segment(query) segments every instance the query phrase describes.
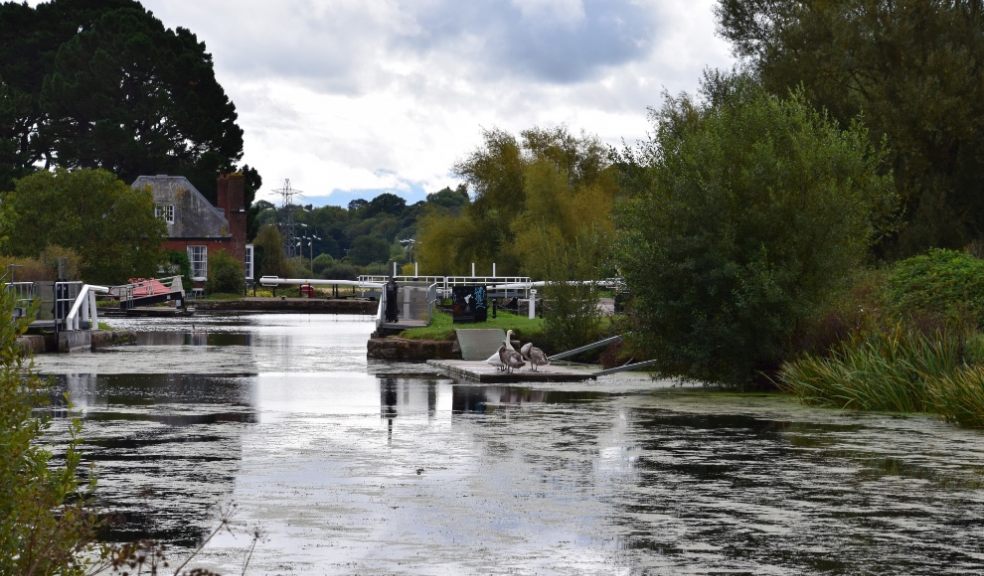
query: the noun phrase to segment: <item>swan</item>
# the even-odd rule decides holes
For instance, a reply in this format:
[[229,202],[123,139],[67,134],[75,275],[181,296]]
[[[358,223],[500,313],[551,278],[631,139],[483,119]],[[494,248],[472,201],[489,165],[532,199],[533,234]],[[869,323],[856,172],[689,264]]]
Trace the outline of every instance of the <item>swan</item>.
[[536,372],[538,367],[544,365],[548,365],[550,362],[543,350],[533,345],[533,342],[528,342],[522,346],[520,350],[523,358],[530,363],[532,371]]
[[501,361],[500,356],[498,351],[494,352],[485,362],[490,365],[495,367],[499,372],[505,371],[506,367],[504,363]]
[[538,366],[548,365],[551,363],[545,353],[539,347],[532,346],[529,351],[529,361],[531,365],[531,369],[535,372],[538,371]]
[[512,343],[513,329],[508,329],[506,335],[506,337],[504,342],[507,349],[511,351],[516,352],[515,348],[513,347]]
[[505,367],[507,373],[511,373],[515,369],[521,368],[525,364],[520,353],[513,350],[508,350],[504,343],[499,349],[499,356],[500,360]]

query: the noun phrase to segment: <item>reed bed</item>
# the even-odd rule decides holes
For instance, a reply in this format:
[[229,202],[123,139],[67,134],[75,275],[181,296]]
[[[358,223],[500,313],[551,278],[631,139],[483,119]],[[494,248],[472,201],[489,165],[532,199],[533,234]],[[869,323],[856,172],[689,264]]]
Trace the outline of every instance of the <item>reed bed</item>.
[[946,420],[965,427],[984,428],[984,366],[977,365],[959,367],[955,372],[944,375],[935,379],[929,388],[930,398],[933,411],[939,414]]
[[809,355],[783,365],[778,378],[780,386],[808,403],[850,409],[902,412],[931,412],[939,414],[946,420],[968,427],[984,427],[984,366],[973,361],[967,347],[968,337],[951,331],[939,331],[927,334],[897,326],[891,330],[854,337],[839,344],[827,356]]

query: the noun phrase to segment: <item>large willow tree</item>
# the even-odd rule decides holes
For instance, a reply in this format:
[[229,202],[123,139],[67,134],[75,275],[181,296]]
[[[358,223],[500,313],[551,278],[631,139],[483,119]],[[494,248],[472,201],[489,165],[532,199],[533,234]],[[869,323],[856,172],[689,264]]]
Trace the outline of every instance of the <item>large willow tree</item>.
[[496,263],[498,275],[529,275],[544,279],[559,280],[593,278],[605,272],[607,255],[613,232],[612,210],[617,187],[617,178],[609,165],[607,151],[594,137],[573,137],[562,128],[525,130],[519,138],[500,130],[486,131],[484,144],[455,168],[468,183],[475,200],[464,207],[460,214],[434,209],[425,216],[419,227],[416,250],[427,274],[467,274],[473,261],[480,270],[490,273],[492,263]]

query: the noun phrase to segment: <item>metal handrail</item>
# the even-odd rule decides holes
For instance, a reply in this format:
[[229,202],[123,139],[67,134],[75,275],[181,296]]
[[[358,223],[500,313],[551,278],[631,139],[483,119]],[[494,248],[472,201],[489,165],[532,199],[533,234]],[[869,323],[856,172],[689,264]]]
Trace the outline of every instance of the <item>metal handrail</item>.
[[[65,331],[71,331],[80,330],[80,325],[79,312],[82,311],[82,320],[90,322],[90,327],[98,323],[98,314],[95,299],[95,294],[100,293],[105,294],[110,292],[110,287],[84,284],[80,290],[69,313],[65,319]],[[84,302],[86,307],[82,308]]]

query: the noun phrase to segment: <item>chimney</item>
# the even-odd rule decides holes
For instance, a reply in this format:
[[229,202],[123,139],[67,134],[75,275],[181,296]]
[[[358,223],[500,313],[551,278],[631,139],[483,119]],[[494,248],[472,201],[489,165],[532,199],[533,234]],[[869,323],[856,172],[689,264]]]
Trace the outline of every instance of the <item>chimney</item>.
[[242,173],[233,173],[220,176],[217,183],[217,207],[222,210],[227,220],[232,238],[231,253],[241,260],[245,258],[246,228],[245,189],[245,182]]

